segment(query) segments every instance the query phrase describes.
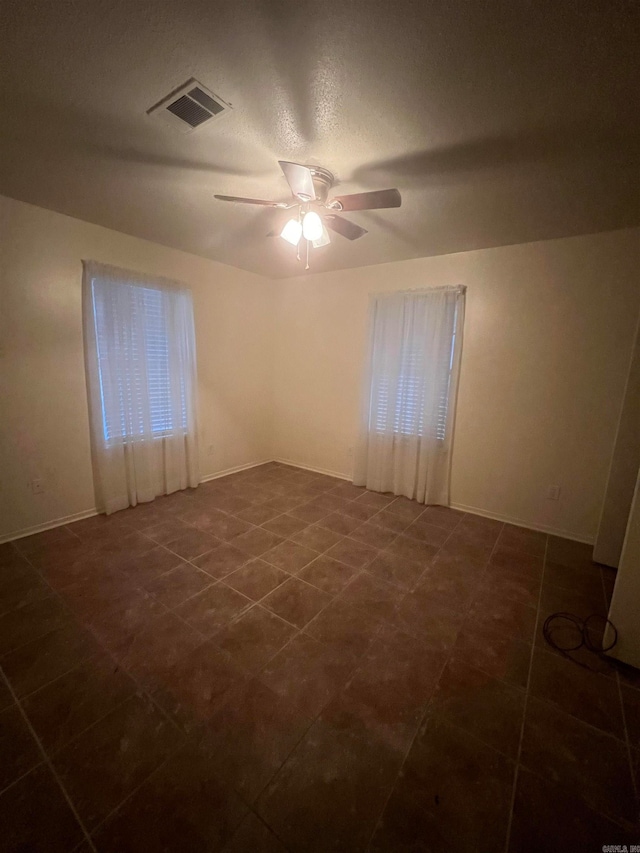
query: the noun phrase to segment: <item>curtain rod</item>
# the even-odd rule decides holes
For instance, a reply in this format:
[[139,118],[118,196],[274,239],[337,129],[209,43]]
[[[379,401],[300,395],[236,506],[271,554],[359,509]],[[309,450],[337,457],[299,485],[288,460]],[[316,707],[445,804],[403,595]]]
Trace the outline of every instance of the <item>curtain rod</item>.
[[388,291],[376,292],[369,294],[372,296],[381,296],[398,295],[422,293],[428,293],[442,291],[449,291],[461,294],[465,294],[468,286],[461,284],[456,285],[446,285],[431,287],[420,288],[398,291]]

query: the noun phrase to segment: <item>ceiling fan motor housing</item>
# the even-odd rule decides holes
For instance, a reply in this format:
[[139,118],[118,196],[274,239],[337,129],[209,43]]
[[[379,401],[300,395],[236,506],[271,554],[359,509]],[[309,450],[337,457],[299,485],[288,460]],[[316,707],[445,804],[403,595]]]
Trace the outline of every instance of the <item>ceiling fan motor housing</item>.
[[316,201],[325,206],[327,200],[329,191],[333,185],[335,180],[332,173],[322,167],[309,165],[307,167],[311,173],[313,184],[316,194]]

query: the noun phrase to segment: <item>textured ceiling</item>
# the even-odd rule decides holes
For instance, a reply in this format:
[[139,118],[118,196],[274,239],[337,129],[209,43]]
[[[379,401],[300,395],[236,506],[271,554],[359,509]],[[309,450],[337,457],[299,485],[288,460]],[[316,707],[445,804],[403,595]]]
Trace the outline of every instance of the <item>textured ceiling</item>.
[[[273,277],[301,274],[292,246],[264,235],[282,220],[283,212],[217,202],[214,193],[285,199],[289,191],[277,165],[278,158],[323,165],[337,175],[341,193],[397,186],[404,196],[402,209],[348,214],[371,233],[353,244],[333,234],[331,246],[313,252],[312,272],[625,227],[640,223],[638,71],[640,4],[618,0],[510,0],[501,3],[476,0],[279,0],[195,0],[143,2],[128,0],[2,0],[3,37],[0,55],[0,193],[108,227]],[[146,110],[192,76],[235,106],[230,115],[186,137],[147,117]]]

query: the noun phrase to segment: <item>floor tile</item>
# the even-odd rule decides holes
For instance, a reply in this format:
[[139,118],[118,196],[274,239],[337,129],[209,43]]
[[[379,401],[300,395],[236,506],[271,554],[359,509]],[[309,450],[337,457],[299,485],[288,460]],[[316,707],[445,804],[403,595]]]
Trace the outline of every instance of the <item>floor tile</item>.
[[392,495],[388,495],[370,491],[367,490],[355,500],[365,505],[374,507],[377,509],[383,509],[390,505],[396,498]]
[[423,514],[420,518],[415,521],[404,531],[404,535],[410,536],[437,548],[442,547],[452,534],[450,530],[429,523],[428,517]]
[[388,512],[393,514],[407,522],[407,525],[413,521],[425,511],[425,506],[414,501],[403,497],[398,497],[385,507],[383,512]]
[[322,721],[317,721],[307,733],[278,774],[274,778],[257,803],[257,811],[288,847],[298,850],[319,851],[364,851],[401,763],[396,752],[383,750],[379,742],[371,742],[345,731],[336,730]]
[[72,670],[23,700],[23,708],[45,748],[50,753],[58,749],[71,739],[94,723],[135,692],[135,685],[112,659],[99,655],[83,662]]
[[147,624],[124,644],[113,650],[122,667],[141,683],[152,689],[160,680],[161,684],[167,676],[168,669],[182,656],[194,650],[203,641],[203,635],[172,613],[166,612]]
[[266,504],[252,505],[245,509],[240,511],[237,515],[238,518],[253,525],[259,526],[277,517],[281,514],[278,510]]
[[442,604],[456,610],[465,611],[481,589],[481,585],[476,576],[446,570],[449,568],[434,561],[431,565],[427,567],[414,586],[415,593],[421,595],[425,602],[431,601]]
[[552,703],[559,708],[593,726],[623,739],[624,730],[621,705],[618,688],[615,679],[590,671],[574,662],[551,653],[542,648],[535,648],[531,672],[530,690],[532,695]]
[[237,569],[252,559],[250,555],[240,550],[229,544],[223,544],[214,549],[201,557],[197,558],[192,561],[196,566],[209,574],[215,579],[221,579]]
[[522,688],[527,687],[532,650],[531,644],[506,636],[494,633],[487,633],[472,624],[465,624],[458,635],[453,650],[453,656],[484,672],[493,677]]
[[332,559],[327,554],[322,554],[298,572],[297,577],[302,580],[332,595],[338,594],[358,572],[358,570]]
[[260,558],[256,558],[224,578],[224,583],[253,600],[258,601],[285,581],[290,577],[288,573],[279,569]]
[[410,751],[401,776],[390,798],[371,845],[372,853],[427,850],[433,853],[475,851],[479,853],[494,853],[505,847],[515,765],[507,758],[441,718],[427,717]]
[[169,542],[177,539],[191,531],[191,526],[176,518],[169,517],[159,523],[144,529],[144,534],[161,545],[165,545]]
[[15,548],[20,552],[28,556],[47,548],[56,547],[69,540],[74,541],[76,537],[67,526],[61,526],[52,529],[17,539],[14,543]]
[[398,535],[404,532],[412,522],[413,519],[406,519],[401,515],[394,513],[389,509],[385,509],[376,513],[374,523],[379,526],[389,530]]
[[247,851],[255,851],[255,853],[287,853],[286,849],[271,831],[254,813],[250,812],[248,816],[245,818],[229,843],[224,849],[224,853],[247,853]]
[[509,524],[505,524],[500,536],[499,541],[500,545],[512,549],[535,555],[544,556],[547,542],[547,535],[543,533],[525,528]]
[[312,502],[296,505],[288,509],[289,514],[309,524],[315,523],[325,519],[326,517],[336,515],[333,512],[325,507],[320,507]]
[[266,666],[259,676],[259,680],[311,718],[315,717],[344,685],[353,669],[354,664],[343,656],[336,648],[325,645],[306,635],[300,634],[290,641]]
[[180,745],[180,736],[176,728],[148,700],[134,695],[66,746],[53,759],[54,765],[86,826],[90,829],[96,826],[162,763]]
[[425,570],[427,563],[419,559],[412,559],[388,550],[382,550],[374,560],[366,566],[366,571],[381,580],[395,585],[406,591],[414,586]]
[[121,571],[136,584],[143,586],[174,568],[186,565],[185,560],[166,548],[158,546],[143,554],[124,561],[120,566]]
[[528,771],[521,767],[518,774],[509,848],[509,853],[566,853],[570,851],[599,851],[608,846],[631,844],[638,837],[591,809],[580,797]]
[[609,735],[534,697],[528,699],[522,743],[521,763],[529,769],[582,797],[591,808],[617,820],[633,821],[638,817],[626,745]]
[[194,732],[208,720],[221,703],[226,692],[248,680],[249,674],[234,663],[229,655],[216,646],[209,640],[194,649],[175,659],[170,668],[166,668],[162,679],[157,679],[150,691],[154,699],[185,732]]
[[207,723],[205,746],[211,756],[212,764],[221,778],[241,794],[248,802],[252,802],[282,765],[312,722],[295,706],[259,681],[253,680],[232,689]]
[[262,605],[293,625],[302,628],[321,610],[332,600],[330,595],[296,578],[291,578],[284,583],[262,600]]
[[43,756],[22,715],[17,706],[13,705],[0,712],[0,791],[1,791],[43,761]]
[[213,549],[220,544],[220,540],[208,533],[198,530],[193,530],[166,544],[167,548],[186,560],[190,560],[200,556]]
[[356,500],[347,502],[337,513],[338,515],[349,516],[354,519],[364,522],[368,520],[372,520],[380,511],[377,507],[363,504]]
[[354,660],[364,653],[380,628],[380,620],[373,612],[352,601],[345,601],[338,597],[325,607],[323,611],[305,627],[305,632],[320,641],[334,647],[344,657],[345,661]]
[[322,518],[318,521],[318,525],[340,536],[346,536],[362,524],[362,519],[356,518],[352,516],[338,513],[332,513]]
[[22,697],[40,688],[74,667],[97,651],[97,645],[88,632],[69,619],[64,625],[39,638],[28,643],[2,657],[0,663],[17,696]]
[[397,606],[393,619],[393,624],[398,628],[417,637],[432,648],[442,651],[449,651],[453,647],[462,624],[464,617],[460,612],[441,604],[426,599],[418,593],[408,593]]
[[602,591],[602,576],[599,568],[594,565],[576,567],[553,563],[546,560],[544,573],[545,583],[570,590],[579,590],[588,595],[593,594],[599,595]]
[[489,564],[482,578],[481,592],[501,598],[511,599],[537,608],[539,600],[541,587],[541,579],[535,576],[518,574]]
[[443,506],[426,506],[421,518],[428,523],[451,530],[456,529],[465,516],[461,511]]
[[502,546],[499,540],[490,557],[490,565],[518,575],[525,575],[538,578],[542,578],[544,561],[542,556],[525,552]]
[[577,569],[584,569],[588,570],[594,568],[596,565],[593,560],[593,545],[574,541],[568,539],[550,535],[548,538],[548,548],[546,557],[549,562]]
[[52,589],[33,568],[25,565],[18,571],[11,571],[5,570],[0,573],[0,614],[43,599],[52,595]]
[[341,534],[335,533],[318,525],[310,525],[298,533],[291,536],[292,541],[319,553],[323,553],[342,539]]
[[177,615],[198,631],[207,636],[211,636],[253,604],[252,600],[220,582],[206,589],[176,608]]
[[276,567],[289,573],[296,573],[305,566],[314,560],[318,556],[318,552],[290,541],[284,541],[274,547],[263,554],[263,559]]
[[369,522],[363,524],[352,532],[349,537],[377,549],[385,548],[393,542],[397,535],[394,532],[379,526],[374,523]]
[[306,522],[287,514],[284,514],[262,524],[263,528],[282,537],[288,537],[302,530],[309,525]]
[[349,538],[345,538],[332,547],[326,552],[329,557],[357,569],[362,568],[371,562],[379,553],[378,549],[361,543]]
[[469,613],[469,624],[488,633],[497,633],[527,642],[532,642],[536,620],[536,609],[520,602],[507,599],[494,597],[489,590],[478,594],[471,606]]
[[69,612],[62,602],[56,597],[50,597],[9,612],[0,617],[0,654],[6,653],[42,636],[59,627],[69,619]]
[[349,583],[340,595],[340,601],[359,607],[377,619],[393,621],[395,614],[395,608],[402,599],[404,593],[395,586],[380,580],[367,572],[363,571]]
[[387,627],[372,643],[345,687],[323,711],[321,717],[336,729],[350,731],[370,739],[379,740],[387,748],[399,751],[404,758],[423,715],[426,703],[432,695],[445,660],[444,655],[424,647],[412,637]]
[[159,601],[166,607],[171,609],[178,606],[194,595],[202,591],[215,582],[213,578],[205,572],[198,569],[186,562],[184,565],[177,567],[162,575],[146,585],[146,589]]
[[640,748],[640,691],[621,683],[621,692],[624,710],[625,721],[629,739],[630,742],[634,748]]
[[236,793],[218,779],[213,772],[209,756],[193,744],[189,744],[174,754],[152,774],[127,802],[99,829],[94,838],[98,850],[122,853],[138,853],[143,850],[155,853],[181,850],[199,853],[220,849],[233,835],[248,809]]
[[283,541],[282,537],[268,531],[260,527],[256,527],[246,533],[242,534],[234,539],[234,546],[252,556],[259,556],[272,549]]
[[424,569],[428,565],[438,552],[436,547],[407,536],[403,534],[399,536],[385,549],[387,553],[406,561],[420,564]]
[[[211,510],[208,514],[206,525],[207,532],[221,540],[231,542],[239,536],[250,532],[253,528],[249,521],[240,518],[218,510]],[[246,507],[247,511],[251,507]]]
[[141,631],[154,619],[166,612],[166,608],[150,594],[143,598],[136,598],[125,607],[114,613],[98,614],[89,624],[89,629],[103,645],[112,651],[118,651],[127,647],[135,636]]
[[217,634],[215,638],[215,645],[228,654],[232,661],[247,671],[254,673],[259,671],[296,633],[296,629],[269,611],[259,607],[253,607]]
[[471,666],[458,659],[449,660],[442,674],[429,707],[429,713],[444,716],[452,723],[468,732],[513,760],[517,759],[525,704],[525,691],[502,682]]
[[85,837],[83,832],[53,775],[47,767],[40,766],[0,795],[0,837],[5,850],[33,853],[68,853],[76,848]]

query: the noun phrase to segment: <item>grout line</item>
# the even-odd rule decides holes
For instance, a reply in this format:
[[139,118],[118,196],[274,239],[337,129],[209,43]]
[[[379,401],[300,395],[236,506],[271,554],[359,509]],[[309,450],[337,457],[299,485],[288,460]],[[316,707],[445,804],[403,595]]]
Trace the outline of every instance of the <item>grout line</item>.
[[[433,691],[425,706],[424,711],[411,741],[405,753],[392,786],[381,810],[377,821],[367,843],[366,850],[368,850],[383,819],[386,809],[393,794],[408,757],[427,717],[433,698],[443,674],[454,654],[456,642],[454,640],[449,650],[445,655],[443,665],[435,682]],[[463,619],[456,635],[456,640],[463,629],[474,601],[473,596],[467,605]],[[501,534],[499,534],[489,556],[485,562],[482,573],[484,573],[497,546]],[[461,520],[452,528],[451,533],[436,552],[434,559],[459,525]],[[471,736],[478,740],[477,736]]]
[[537,605],[535,625],[532,640],[531,652],[529,662],[529,667],[526,685],[521,728],[518,749],[515,764],[515,769],[510,807],[509,811],[505,849],[505,853],[508,853],[510,844],[516,793],[521,762],[521,757],[530,687],[533,666],[533,662],[536,646],[536,639],[540,617],[540,611],[544,581],[545,568],[547,559],[549,541],[547,536],[545,542],[545,551],[543,559],[543,566]]
[[39,750],[43,757],[44,761],[57,782],[62,794],[82,831],[92,851],[96,851],[96,848],[92,841],[89,833],[79,815],[65,787],[41,741],[33,727],[2,668],[0,668],[0,673],[8,689],[13,697],[15,703]]

